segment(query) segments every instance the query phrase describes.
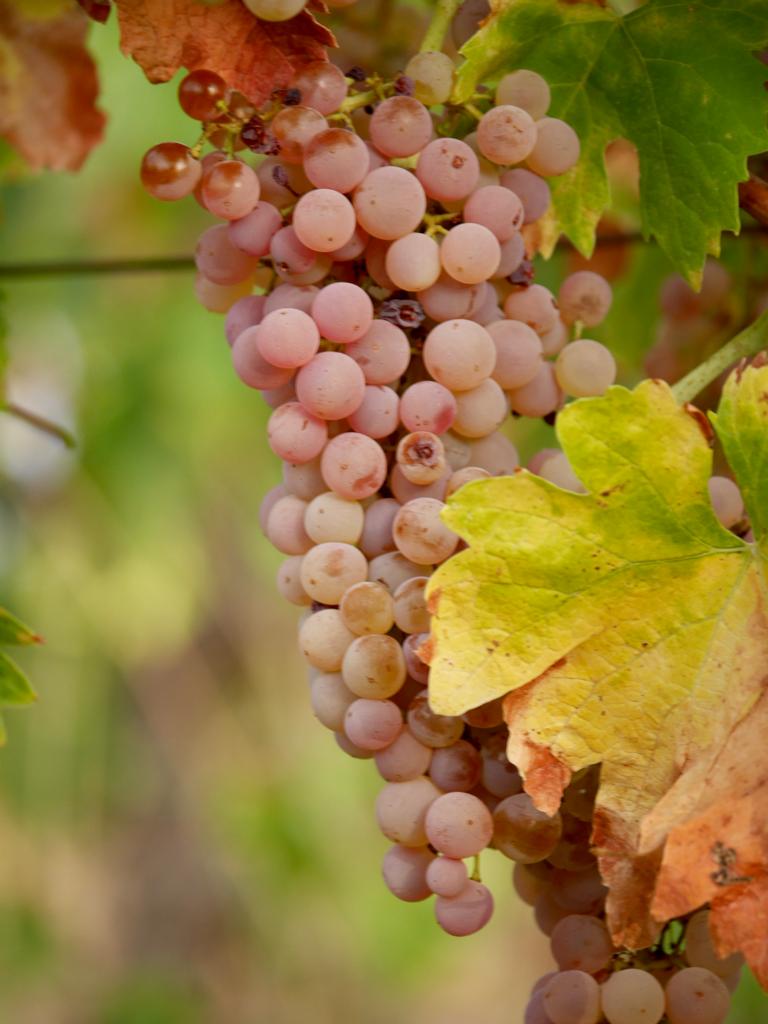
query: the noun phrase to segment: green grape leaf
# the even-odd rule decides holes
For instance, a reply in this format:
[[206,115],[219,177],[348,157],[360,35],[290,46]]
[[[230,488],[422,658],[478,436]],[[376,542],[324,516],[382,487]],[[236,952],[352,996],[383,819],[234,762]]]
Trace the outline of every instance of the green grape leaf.
[[637,146],[640,165],[641,212],[644,234],[653,236],[680,272],[697,284],[706,254],[718,254],[721,231],[739,231],[737,183],[748,178],[746,157],[768,150],[766,70],[752,54],[768,42],[768,5],[762,0],[747,0],[735,5],[728,0],[652,0],[622,18],[604,7],[553,0],[495,0],[490,17],[461,50],[466,60],[458,70],[454,101],[467,102],[479,83],[523,66],[544,74],[552,89],[552,115],[568,121],[581,138],[582,152],[578,165],[553,182],[553,223],[546,228],[550,246],[562,230],[587,257],[593,250],[596,224],[610,199],[604,160],[605,145],[618,137],[626,138]]
[[4,653],[0,651],[0,707],[23,706],[32,703],[36,700],[36,695],[28,679],[15,662]]
[[[557,435],[587,493],[569,493],[527,472],[469,483],[449,501],[444,519],[470,546],[439,568],[429,581],[429,600],[434,613],[430,645],[430,702],[437,713],[456,715],[505,694],[505,715],[510,731],[509,756],[524,775],[526,789],[540,808],[552,814],[572,773],[591,764],[602,764],[593,838],[610,891],[607,915],[616,940],[637,948],[653,940],[657,929],[648,912],[658,856],[652,849],[639,856],[641,822],[700,751],[721,746],[768,685],[768,597],[762,521],[755,521],[757,543],[748,543],[721,526],[710,504],[707,484],[712,464],[709,426],[703,415],[679,407],[666,383],[646,380],[633,391],[613,386],[603,397],[573,402],[558,415]],[[726,388],[715,425],[752,509],[768,498],[763,462],[768,451],[768,421],[765,417],[768,366],[734,374]]]
[[40,643],[42,639],[5,608],[0,607],[0,646],[13,645],[27,645]]

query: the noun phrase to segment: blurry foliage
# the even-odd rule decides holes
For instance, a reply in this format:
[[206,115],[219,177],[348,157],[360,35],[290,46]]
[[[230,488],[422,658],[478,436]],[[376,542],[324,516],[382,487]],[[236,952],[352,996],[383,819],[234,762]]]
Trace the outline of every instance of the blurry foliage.
[[[531,982],[549,967],[548,945],[510,889],[510,862],[491,852],[482,863],[500,906],[490,926],[474,939],[455,941],[435,928],[430,905],[401,905],[383,888],[377,868],[387,844],[378,834],[372,810],[377,781],[372,765],[346,759],[312,715],[294,639],[296,611],[277,600],[272,579],[279,558],[257,530],[258,501],[280,474],[264,440],[265,406],[231,374],[219,319],[196,306],[189,273],[19,280],[6,284],[11,396],[75,430],[80,445],[76,454],[8,417],[0,421],[0,569],[6,601],[46,637],[46,648],[20,654],[41,692],[35,710],[9,715],[10,742],[0,755],[0,1019],[24,1024],[292,1024],[307,1018],[318,1024],[483,1020],[484,1024],[519,1022]],[[135,172],[142,151],[163,138],[193,141],[196,127],[177,111],[173,86],[154,88],[118,52],[114,24],[92,31],[111,117],[106,140],[77,176],[26,177],[5,157],[1,230],[6,260],[189,253],[206,218],[193,202],[163,205],[143,195]],[[600,334],[618,353],[627,382],[641,376],[640,355],[655,331],[656,282],[668,272],[655,250],[634,247],[611,314]],[[747,981],[734,1008],[733,1024],[767,1022],[766,1002]],[[510,433],[527,454],[553,436],[548,426],[511,424]],[[554,282],[570,257],[563,252],[540,275]]]

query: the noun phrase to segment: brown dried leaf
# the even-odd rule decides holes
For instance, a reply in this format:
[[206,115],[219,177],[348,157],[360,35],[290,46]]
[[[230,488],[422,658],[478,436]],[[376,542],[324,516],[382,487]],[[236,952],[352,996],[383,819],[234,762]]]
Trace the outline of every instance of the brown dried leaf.
[[166,82],[182,67],[191,70],[202,68],[217,72],[231,87],[240,91],[253,103],[259,104],[268,99],[274,89],[290,84],[297,70],[308,61],[326,59],[325,47],[335,45],[334,35],[306,10],[288,21],[271,23],[258,20],[239,0],[228,0],[214,6],[207,6],[196,0],[116,0],[123,52],[130,56],[140,65],[151,82]]
[[0,132],[34,169],[77,170],[103,135],[105,117],[97,107],[98,81],[95,65],[85,47],[88,20],[82,11],[67,4],[44,13],[4,0],[0,0]]

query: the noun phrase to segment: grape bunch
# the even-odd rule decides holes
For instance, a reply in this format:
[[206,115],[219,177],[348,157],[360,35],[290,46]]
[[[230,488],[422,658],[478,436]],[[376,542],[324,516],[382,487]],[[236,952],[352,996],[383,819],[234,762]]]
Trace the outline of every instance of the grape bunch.
[[[163,142],[145,154],[141,175],[146,189],[160,200],[190,195],[222,222],[204,231],[197,246],[197,295],[206,309],[226,314],[225,329],[235,373],[269,403],[268,444],[283,463],[283,483],[268,492],[261,507],[261,528],[284,558],[276,582],[282,597],[303,610],[298,643],[310,670],[310,706],[345,753],[373,761],[384,783],[375,804],[379,829],[392,843],[383,861],[383,880],[396,897],[411,903],[433,897],[437,923],[452,936],[468,936],[483,927],[493,914],[493,895],[480,879],[479,856],[489,846],[515,862],[513,884],[548,936],[560,971],[538,983],[527,1012],[527,1024],[656,1024],[665,1011],[670,1024],[718,1024],[722,1015],[686,1017],[703,987],[715,1008],[733,966],[718,962],[699,923],[686,947],[687,967],[660,948],[645,952],[646,960],[614,949],[604,922],[604,889],[590,841],[597,770],[576,775],[554,817],[538,812],[508,758],[501,700],[456,717],[435,714],[429,703],[428,649],[430,617],[424,594],[431,571],[456,551],[460,540],[441,520],[444,501],[466,482],[518,469],[518,451],[501,428],[510,416],[553,419],[567,397],[599,396],[615,381],[616,365],[610,350],[583,333],[603,321],[612,303],[608,281],[586,269],[565,278],[556,296],[536,281],[525,235],[550,205],[548,178],[567,172],[579,158],[579,139],[566,123],[549,115],[550,87],[537,73],[523,69],[504,76],[493,93],[481,90],[467,106],[451,104],[454,63],[443,53],[420,53],[392,81],[316,61],[258,112],[210,72],[194,71],[179,86],[182,109],[204,125],[197,146]],[[565,489],[584,490],[561,450],[544,448],[527,467]],[[665,994],[657,978],[672,972]]]

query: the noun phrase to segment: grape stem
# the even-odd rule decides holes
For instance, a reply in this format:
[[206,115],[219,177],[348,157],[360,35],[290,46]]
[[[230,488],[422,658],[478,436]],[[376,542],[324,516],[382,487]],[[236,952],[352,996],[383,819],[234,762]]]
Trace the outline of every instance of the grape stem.
[[695,368],[672,387],[673,394],[681,404],[690,401],[729,367],[740,359],[747,358],[755,355],[768,344],[768,309],[751,324],[735,336],[715,353]]
[[422,41],[419,52],[441,51],[450,23],[460,4],[460,0],[437,0],[435,12]]
[[66,447],[72,449],[76,447],[76,442],[73,434],[63,427],[32,411],[7,401],[1,401],[0,410],[21,420],[61,441]]

